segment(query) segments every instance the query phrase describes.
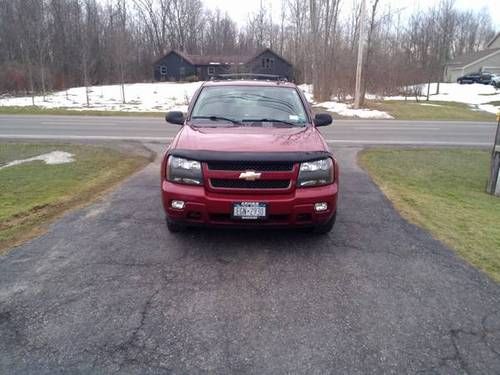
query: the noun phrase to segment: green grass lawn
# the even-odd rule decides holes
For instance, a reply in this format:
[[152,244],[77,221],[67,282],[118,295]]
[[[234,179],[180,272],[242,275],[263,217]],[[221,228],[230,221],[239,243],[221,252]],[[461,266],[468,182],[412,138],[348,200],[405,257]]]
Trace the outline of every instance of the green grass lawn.
[[403,120],[440,120],[473,121],[495,121],[495,115],[484,111],[475,111],[468,105],[463,103],[434,101],[416,103],[414,100],[404,101],[386,100],[388,101],[367,101],[366,106],[369,108],[387,112],[396,119]]
[[40,161],[31,162],[6,168],[0,170],[0,252],[26,239],[33,237],[43,231],[43,224],[53,219],[68,209],[87,203],[109,188],[148,163],[148,158],[123,153],[103,147],[56,144],[30,144],[0,143],[0,166],[14,160],[24,159],[57,150],[73,153],[75,161],[67,164],[47,165]]
[[61,115],[84,116],[127,116],[150,117],[164,117],[166,113],[160,112],[130,112],[126,111],[94,110],[74,110],[66,108],[43,108],[35,106],[0,106],[0,114],[32,115]]
[[361,153],[359,159],[361,164],[371,175],[384,192],[406,219],[427,229],[437,238],[456,250],[462,257],[480,269],[488,273],[495,281],[500,281],[500,198],[485,194],[485,187],[488,179],[490,156],[489,151],[454,149],[435,150],[425,149],[400,150],[394,149],[371,149]]

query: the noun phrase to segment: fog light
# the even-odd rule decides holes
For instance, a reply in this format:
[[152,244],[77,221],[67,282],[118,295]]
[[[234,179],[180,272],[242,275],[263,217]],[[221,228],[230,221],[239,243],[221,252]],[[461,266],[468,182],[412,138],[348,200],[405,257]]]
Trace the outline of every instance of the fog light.
[[185,202],[183,201],[177,200],[173,200],[171,203],[171,207],[175,209],[183,209],[185,206]]
[[316,212],[321,212],[327,210],[328,206],[329,205],[325,202],[321,202],[319,203],[315,203],[314,208]]

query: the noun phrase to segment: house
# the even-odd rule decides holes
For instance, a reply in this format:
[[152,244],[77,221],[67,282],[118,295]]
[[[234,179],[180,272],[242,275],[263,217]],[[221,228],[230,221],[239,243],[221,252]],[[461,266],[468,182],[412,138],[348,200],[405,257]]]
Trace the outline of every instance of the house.
[[444,71],[444,82],[456,82],[458,77],[468,74],[478,72],[487,72],[500,74],[500,33],[499,31],[492,40],[488,42],[485,49],[476,53],[468,55],[460,56],[446,64]]
[[293,80],[293,68],[292,64],[271,49],[267,48],[253,55],[216,56],[212,55],[188,55],[176,50],[171,50],[154,63],[154,79],[157,81],[177,81],[194,79],[199,80],[208,80],[213,76],[230,73],[245,73],[268,74],[279,75],[285,77],[289,80]]

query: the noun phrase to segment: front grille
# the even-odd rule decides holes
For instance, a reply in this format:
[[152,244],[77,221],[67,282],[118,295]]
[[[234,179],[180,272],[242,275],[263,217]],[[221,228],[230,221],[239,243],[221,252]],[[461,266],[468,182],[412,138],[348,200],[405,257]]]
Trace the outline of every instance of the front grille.
[[222,188],[245,189],[284,189],[288,188],[290,184],[290,180],[261,180],[251,181],[231,179],[211,179],[210,181],[212,186],[215,188]]
[[219,161],[215,162],[208,162],[207,165],[210,170],[235,171],[244,171],[248,170],[257,171],[289,171],[293,170],[293,163],[289,162],[282,162],[248,161]]

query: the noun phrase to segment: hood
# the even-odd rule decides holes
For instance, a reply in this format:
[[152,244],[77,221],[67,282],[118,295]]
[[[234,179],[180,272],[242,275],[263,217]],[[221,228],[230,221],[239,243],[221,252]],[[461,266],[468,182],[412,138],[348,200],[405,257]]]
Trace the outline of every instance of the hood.
[[186,124],[173,141],[173,148],[191,150],[227,151],[228,152],[269,152],[324,151],[328,149],[319,132],[313,126],[284,128],[272,127],[193,127]]

